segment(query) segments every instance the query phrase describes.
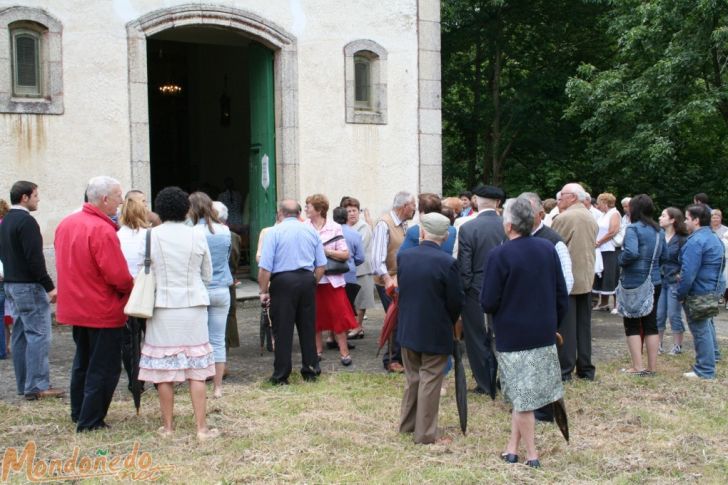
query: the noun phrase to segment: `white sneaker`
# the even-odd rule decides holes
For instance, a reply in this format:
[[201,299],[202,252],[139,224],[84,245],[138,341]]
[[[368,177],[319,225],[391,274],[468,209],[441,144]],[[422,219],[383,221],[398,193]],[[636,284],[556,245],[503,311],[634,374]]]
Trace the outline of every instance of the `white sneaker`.
[[684,377],[692,379],[693,378],[699,378],[699,377],[695,372],[691,371],[683,374]]
[[615,306],[615,308],[611,310],[611,314],[616,315],[620,314],[619,313],[618,309]]
[[677,345],[674,345],[670,352],[669,351],[668,355],[675,356],[683,353],[682,352],[681,346],[676,344]]
[[662,344],[660,344],[658,350],[658,354],[664,354],[665,352],[663,348]]

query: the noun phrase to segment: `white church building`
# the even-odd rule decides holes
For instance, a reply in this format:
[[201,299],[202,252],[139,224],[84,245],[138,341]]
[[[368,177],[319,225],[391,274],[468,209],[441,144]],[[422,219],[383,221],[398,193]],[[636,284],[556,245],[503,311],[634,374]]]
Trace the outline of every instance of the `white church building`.
[[106,174],[121,180],[123,190],[143,189],[150,200],[164,186],[177,185],[187,190],[222,191],[227,178],[242,196],[253,242],[260,228],[272,224],[276,201],[287,196],[301,201],[314,192],[328,195],[333,209],[344,194],[356,197],[375,215],[387,208],[397,190],[441,192],[440,0],[240,0],[197,2],[166,0],[0,0],[0,197],[7,199],[11,185],[19,179],[39,184],[40,204],[36,214],[48,249],[52,248],[54,231],[61,219],[80,206],[88,178]]

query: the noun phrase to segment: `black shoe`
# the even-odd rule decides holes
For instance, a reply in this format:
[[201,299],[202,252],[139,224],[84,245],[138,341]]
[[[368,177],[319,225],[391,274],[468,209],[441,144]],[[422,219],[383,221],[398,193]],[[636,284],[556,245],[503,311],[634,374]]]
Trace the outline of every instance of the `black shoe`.
[[533,459],[535,460],[529,460],[525,462],[526,465],[533,468],[540,468],[540,463],[538,459]]
[[500,456],[503,461],[513,464],[518,463],[518,459],[519,459],[518,455],[514,454],[506,453],[502,453]]

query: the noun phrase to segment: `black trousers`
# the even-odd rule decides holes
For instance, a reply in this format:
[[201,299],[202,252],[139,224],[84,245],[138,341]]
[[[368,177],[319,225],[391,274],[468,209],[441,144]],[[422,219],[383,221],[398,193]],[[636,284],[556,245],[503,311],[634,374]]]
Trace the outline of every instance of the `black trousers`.
[[[384,353],[382,360],[384,369],[388,369],[389,364],[394,362],[402,364],[401,347],[398,340],[397,334],[397,330],[395,329],[392,335],[391,343],[387,352]],[[385,287],[380,285],[374,284],[381,302],[386,313],[392,301],[386,293]]]
[[480,304],[478,290],[471,289],[466,294],[461,313],[463,324],[463,331],[469,363],[478,387],[489,395],[493,390],[490,376],[497,368],[492,348],[492,343],[487,333],[485,323],[485,315]]
[[595,369],[591,359],[592,348],[591,327],[591,293],[575,295],[570,295],[567,315],[559,325],[558,331],[563,338],[564,343],[558,350],[559,359],[562,373],[562,380],[571,380],[574,368],[578,377],[593,380],[595,376]]
[[275,342],[274,357],[274,369],[272,377],[273,382],[286,382],[292,371],[292,355],[293,333],[294,325],[297,330],[302,357],[301,373],[304,379],[312,379],[320,373],[315,342],[315,320],[316,316],[315,301],[316,280],[312,272],[305,270],[277,273],[272,276],[270,284],[270,296],[271,300],[270,315]]
[[120,362],[123,333],[123,327],[113,328],[94,328],[73,326],[73,338],[76,345],[76,351],[73,363],[70,388],[71,406],[71,418],[76,423],[78,432],[104,427],[104,421],[121,373],[121,366]]

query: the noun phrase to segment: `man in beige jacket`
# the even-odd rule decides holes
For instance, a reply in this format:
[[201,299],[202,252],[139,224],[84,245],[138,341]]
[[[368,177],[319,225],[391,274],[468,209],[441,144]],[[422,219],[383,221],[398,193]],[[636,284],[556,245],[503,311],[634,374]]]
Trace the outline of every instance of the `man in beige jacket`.
[[578,183],[569,183],[564,186],[560,193],[563,208],[558,217],[554,219],[552,227],[562,237],[568,248],[571,257],[574,282],[569,298],[569,308],[566,318],[560,323],[558,332],[563,336],[564,344],[559,349],[559,356],[562,372],[562,381],[570,380],[575,367],[577,377],[593,380],[595,376],[595,368],[591,361],[591,292],[593,284],[595,259],[595,245],[598,227],[593,217],[583,203],[587,194]]

